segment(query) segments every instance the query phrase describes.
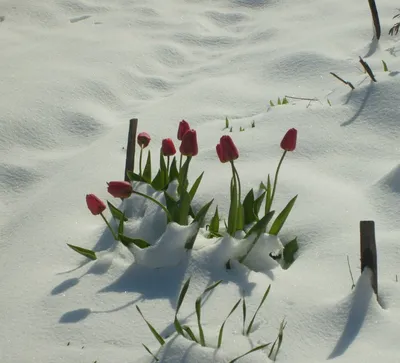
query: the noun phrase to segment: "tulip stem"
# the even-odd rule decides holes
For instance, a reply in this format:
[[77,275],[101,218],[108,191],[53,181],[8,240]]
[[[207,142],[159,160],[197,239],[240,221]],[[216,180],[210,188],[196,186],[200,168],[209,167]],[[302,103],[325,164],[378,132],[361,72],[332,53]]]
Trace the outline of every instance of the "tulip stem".
[[179,171],[180,173],[182,166],[182,153],[180,156]]
[[241,184],[240,180],[239,175],[235,166],[234,165],[233,161],[231,161],[233,169],[234,176],[235,174],[237,179],[238,185],[238,197],[239,207],[241,204]]
[[[234,164],[232,160],[231,162],[232,172],[233,176],[231,182],[231,204],[229,214],[228,233],[233,237],[234,237],[237,229],[238,207],[238,203],[237,194],[238,188]],[[233,204],[232,198],[232,194],[236,197],[234,203],[236,204]],[[234,192],[232,193],[232,188]],[[233,182],[233,186],[232,187],[232,182]]]
[[169,181],[170,163],[170,157],[168,154],[167,159],[167,169],[165,179],[166,177],[165,184],[166,185],[167,185]]
[[268,206],[268,208],[266,208],[266,214],[270,212],[275,194],[277,184],[278,176],[280,169],[282,163],[287,151],[285,150],[282,155],[277,167],[274,179],[274,182],[271,197],[270,202]]
[[141,145],[140,153],[139,168],[139,174],[141,178],[142,176],[142,158],[143,148]]
[[150,200],[156,204],[164,210],[167,216],[168,222],[168,223],[172,222],[172,217],[171,215],[165,206],[159,202],[155,199],[145,194],[141,193],[137,191],[133,191],[133,193],[141,196]]
[[119,239],[118,237],[113,230],[111,226],[105,217],[104,217],[103,213],[100,213],[101,216],[111,232],[115,240],[118,241]]

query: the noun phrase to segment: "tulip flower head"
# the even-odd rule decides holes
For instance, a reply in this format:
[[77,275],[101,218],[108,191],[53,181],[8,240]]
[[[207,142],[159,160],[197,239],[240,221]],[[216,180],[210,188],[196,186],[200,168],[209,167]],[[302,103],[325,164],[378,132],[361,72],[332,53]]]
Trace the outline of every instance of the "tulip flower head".
[[176,154],[176,150],[173,142],[172,139],[168,138],[162,140],[162,147],[161,149],[164,156],[172,156]]
[[198,154],[198,150],[197,135],[195,130],[191,129],[184,134],[182,140],[180,147],[180,151],[182,155],[189,156],[195,156]]
[[294,151],[296,147],[297,135],[297,130],[294,128],[288,130],[282,140],[280,145],[283,150],[288,151]]
[[106,206],[103,201],[100,200],[96,195],[92,194],[88,194],[87,196],[86,194],[86,200],[87,206],[90,211],[93,215],[98,215],[102,213],[106,208]]
[[129,198],[133,191],[132,184],[126,181],[112,181],[106,184],[108,184],[108,191],[113,197],[118,198],[124,199],[125,198]]
[[178,140],[182,140],[185,133],[190,130],[190,126],[188,122],[184,120],[182,120],[179,124],[178,132],[177,134],[177,138]]
[[239,153],[237,148],[234,143],[231,137],[227,135],[221,137],[220,142],[216,147],[216,150],[219,158],[222,163],[235,160],[239,157]]
[[138,144],[141,148],[145,148],[149,145],[151,138],[149,134],[145,132],[142,132],[138,134],[137,139]]

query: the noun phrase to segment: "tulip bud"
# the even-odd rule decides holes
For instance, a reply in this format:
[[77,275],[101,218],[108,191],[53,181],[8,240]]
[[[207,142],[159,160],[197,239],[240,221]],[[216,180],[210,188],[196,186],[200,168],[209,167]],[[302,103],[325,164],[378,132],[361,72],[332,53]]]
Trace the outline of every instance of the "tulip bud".
[[188,122],[184,120],[182,120],[179,124],[178,132],[177,134],[177,138],[178,140],[182,140],[185,133],[190,130],[190,126]]
[[170,156],[175,155],[176,151],[173,141],[169,138],[162,140],[162,152],[164,156]]
[[108,184],[108,191],[112,196],[116,198],[120,198],[124,199],[125,198],[129,198],[133,191],[132,184],[126,181],[112,181],[106,184]]
[[102,213],[106,208],[106,206],[103,201],[100,200],[96,195],[92,194],[88,194],[87,196],[86,194],[86,201],[88,208],[93,215],[97,215]]
[[216,147],[216,151],[219,158],[222,163],[225,163],[229,160],[225,160],[224,156],[222,151],[221,144],[217,144]]
[[[220,154],[218,155],[222,163],[223,162],[232,161],[237,159],[239,157],[239,153],[231,137],[227,135],[220,137]],[[217,152],[218,154],[218,149]]]
[[146,148],[149,144],[151,139],[149,134],[145,132],[142,132],[138,134],[137,139],[138,145],[142,148]]
[[195,130],[191,129],[184,134],[180,147],[180,151],[182,155],[189,156],[196,156],[198,153],[197,135]]
[[283,150],[287,151],[291,151],[295,150],[296,146],[297,136],[297,130],[294,128],[288,130],[282,140],[280,145]]

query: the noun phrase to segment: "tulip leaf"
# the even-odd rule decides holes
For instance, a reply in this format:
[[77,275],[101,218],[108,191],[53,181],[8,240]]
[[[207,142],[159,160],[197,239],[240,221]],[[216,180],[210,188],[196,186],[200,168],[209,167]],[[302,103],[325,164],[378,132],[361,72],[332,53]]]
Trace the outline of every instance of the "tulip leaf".
[[147,160],[142,176],[143,181],[144,181],[149,184],[151,183],[152,176],[151,167],[151,153],[149,149],[148,153],[148,157]]
[[187,333],[191,340],[197,343],[199,343],[192,330],[186,325],[181,327],[184,329],[183,330]]
[[180,294],[178,298],[178,301],[175,313],[174,325],[177,332],[179,334],[183,336],[184,336],[183,330],[182,326],[177,318],[177,315],[182,304],[186,294],[189,287],[190,282],[191,278],[189,277],[183,286],[181,290]]
[[196,215],[195,214],[191,205],[190,204],[189,211],[189,216],[190,216],[194,219]]
[[129,218],[125,217],[124,213],[117,208],[111,203],[108,201],[107,200],[107,204],[113,217],[118,220],[128,221],[128,219]]
[[253,209],[256,220],[258,221],[259,219],[258,215],[263,201],[266,194],[266,192],[264,192],[256,199],[255,200],[253,205]]
[[268,344],[263,344],[256,347],[250,350],[244,354],[230,361],[229,363],[234,363],[245,356],[251,353],[265,348],[269,346],[272,343],[266,343]]
[[80,254],[92,260],[96,260],[97,258],[97,257],[94,251],[90,250],[77,246],[69,244],[67,244],[71,249]]
[[137,174],[131,171],[127,171],[127,175],[130,181],[138,181],[138,182],[142,181],[142,179],[139,174]]
[[188,156],[181,169],[179,173],[179,177],[178,182],[179,182],[178,191],[179,195],[182,195],[183,191],[185,191],[187,190],[188,182],[187,178],[188,174],[189,165],[192,157]]
[[236,309],[240,303],[242,299],[239,299],[231,310],[228,315],[225,319],[221,326],[220,331],[219,329],[218,341],[217,348],[219,349],[221,346],[222,342],[223,332],[225,324],[228,319],[233,313]]
[[165,187],[165,183],[166,177],[165,172],[160,169],[157,174],[153,180],[151,184],[154,189],[159,191],[164,189]]
[[173,221],[177,223],[179,223],[179,206],[178,201],[174,200],[172,196],[170,195],[165,191],[164,194],[165,199],[166,203],[166,207],[172,217]]
[[194,197],[201,182],[202,178],[204,174],[204,172],[201,173],[201,174],[196,180],[190,190],[189,193],[191,200],[192,201]]
[[160,170],[166,174],[168,173],[167,167],[166,165],[164,156],[161,149],[160,150]]
[[244,228],[244,210],[243,205],[238,203],[238,207],[236,221],[236,230],[239,231],[243,230]]
[[151,351],[146,345],[142,343],[142,345],[148,353],[152,356],[154,360],[158,362],[159,360]]
[[269,231],[269,234],[274,235],[278,235],[278,234],[283,226],[293,207],[297,198],[297,194],[295,197],[291,199],[287,205],[277,217],[271,227]]
[[142,249],[149,247],[151,245],[142,239],[134,238],[136,239],[123,235],[124,234],[119,234],[118,236],[120,241],[127,247],[129,247],[130,244],[133,244]]
[[256,219],[254,212],[254,193],[253,189],[251,189],[246,196],[243,202],[244,216],[244,224],[246,225],[255,221]]
[[193,222],[197,222],[201,227],[205,219],[207,213],[209,209],[212,204],[214,199],[212,199],[212,200],[203,206],[196,215]]
[[256,233],[258,237],[259,236],[264,232],[269,222],[272,218],[275,212],[276,211],[271,211],[262,218],[246,233],[245,238],[249,237],[251,234]]
[[265,212],[266,215],[269,211],[270,212],[272,205],[272,188],[271,184],[270,175],[268,175],[267,183],[266,192]]
[[178,224],[183,225],[188,225],[188,219],[190,207],[190,197],[189,193],[185,190],[181,193],[181,196],[179,202],[179,219]]
[[252,329],[253,324],[255,320],[256,316],[258,313],[261,307],[265,301],[270,291],[271,285],[269,285],[269,286],[264,294],[262,299],[251,320],[246,331],[246,335],[247,337],[250,333]]
[[294,261],[294,256],[296,252],[297,252],[299,248],[298,246],[297,237],[295,238],[284,246],[283,252],[283,256],[285,263],[289,265],[293,263]]
[[164,339],[161,336],[150,323],[146,320],[138,306],[136,304],[136,308],[143,319],[149,328],[153,335],[157,340],[160,344],[160,345],[164,345],[165,343]]
[[169,183],[174,180],[179,178],[179,173],[177,167],[176,157],[174,157],[171,164],[169,172]]
[[213,217],[212,218],[210,223],[209,228],[210,233],[217,234],[219,233],[219,221],[218,206],[216,206],[215,212]]
[[123,235],[124,231],[124,226],[125,214],[123,214],[123,215],[119,222],[118,231],[118,236],[121,235]]
[[228,218],[228,234],[232,236],[233,237],[236,231],[237,222],[238,202],[237,196],[238,192],[237,193],[237,188],[234,177],[233,176],[231,181],[230,196],[230,206]]

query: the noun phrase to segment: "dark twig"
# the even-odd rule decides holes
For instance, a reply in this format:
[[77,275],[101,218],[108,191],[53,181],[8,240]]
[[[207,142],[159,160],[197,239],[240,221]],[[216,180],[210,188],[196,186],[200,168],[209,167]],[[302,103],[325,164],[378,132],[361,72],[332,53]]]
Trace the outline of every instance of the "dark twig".
[[377,82],[375,77],[371,69],[367,63],[360,57],[359,56],[360,60],[359,61],[364,68],[367,73],[374,82]]
[[345,80],[334,73],[332,72],[329,73],[339,80],[350,87],[353,91],[355,88],[351,82],[347,81],[345,81]]
[[[389,31],[389,35],[397,35],[399,31],[400,26],[400,22],[396,23],[395,23],[391,29]],[[393,19],[398,18],[400,17],[400,13],[398,14],[396,14],[393,18]],[[400,12],[400,9],[397,10]]]
[[316,98],[311,98],[295,97],[285,95],[286,98],[294,99],[299,100],[315,101],[320,101]]
[[367,267],[372,271],[371,283],[372,287],[376,295],[378,295],[378,289],[377,266],[377,253],[375,237],[375,226],[374,221],[360,221],[360,243],[361,265],[361,272]]
[[379,40],[381,35],[381,29],[380,24],[379,17],[376,5],[375,0],[368,0],[371,12],[374,25],[376,38]]
[[125,181],[129,181],[128,174],[127,176],[127,171],[132,171],[133,173],[134,168],[135,150],[136,142],[136,138],[138,119],[131,119],[129,125],[129,129],[127,145],[126,158],[126,162],[124,175],[124,179]]

